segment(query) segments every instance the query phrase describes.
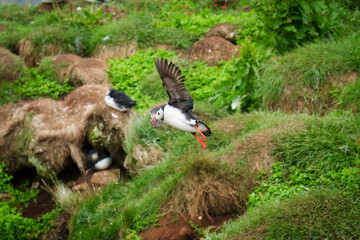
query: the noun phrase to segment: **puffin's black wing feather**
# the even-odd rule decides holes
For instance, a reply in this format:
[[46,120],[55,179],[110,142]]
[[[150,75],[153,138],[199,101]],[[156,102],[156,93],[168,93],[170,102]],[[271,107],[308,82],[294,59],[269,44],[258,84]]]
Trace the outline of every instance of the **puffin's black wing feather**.
[[177,66],[171,62],[166,61],[162,58],[155,61],[156,66],[160,76],[163,82],[163,85],[166,90],[168,94],[169,98],[168,104],[178,108],[185,112],[192,112],[193,108],[193,99],[185,88],[184,84],[185,78],[184,76],[181,76],[181,72]]
[[129,108],[136,106],[136,102],[134,101],[128,96],[123,92],[121,91],[117,91],[111,88],[109,96],[113,98],[116,103],[122,106]]

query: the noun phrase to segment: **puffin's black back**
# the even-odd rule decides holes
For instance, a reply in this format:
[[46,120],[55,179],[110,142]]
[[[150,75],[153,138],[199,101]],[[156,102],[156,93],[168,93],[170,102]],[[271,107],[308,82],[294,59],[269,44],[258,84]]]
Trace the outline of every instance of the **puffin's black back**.
[[112,99],[113,98],[116,103],[127,108],[131,108],[135,106],[136,106],[136,102],[134,101],[123,92],[121,91],[116,91],[115,89],[111,89],[109,95]]

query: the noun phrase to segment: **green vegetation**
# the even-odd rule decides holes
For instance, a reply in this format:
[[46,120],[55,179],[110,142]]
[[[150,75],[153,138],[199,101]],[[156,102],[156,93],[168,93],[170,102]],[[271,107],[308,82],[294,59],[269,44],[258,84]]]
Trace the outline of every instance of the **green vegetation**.
[[[138,171],[125,181],[111,184],[90,197],[74,192],[60,184],[54,192],[62,209],[71,214],[69,225],[70,239],[140,239],[139,233],[159,224],[161,218],[178,214],[194,217],[219,216],[231,213],[237,215],[216,233],[209,229],[202,229],[191,220],[190,226],[200,237],[214,239],[360,239],[360,191],[360,132],[359,128],[360,80],[358,74],[360,63],[359,1],[311,0],[294,1],[262,0],[242,1],[231,4],[226,10],[211,7],[212,1],[187,0],[175,1],[124,0],[102,5],[92,4],[77,11],[67,6],[48,13],[39,13],[37,7],[0,6],[0,26],[4,26],[4,31],[0,31],[0,45],[14,52],[19,52],[18,42],[23,38],[31,42],[34,56],[44,56],[48,46],[58,47],[65,53],[75,53],[81,56],[91,56],[98,47],[105,45],[123,46],[135,41],[139,49],[133,57],[109,60],[109,78],[115,89],[124,91],[138,103],[134,119],[126,134],[124,146],[129,161]],[[167,101],[168,97],[154,65],[154,60],[159,57],[174,61],[186,78],[185,86],[195,101],[195,114],[212,128],[213,135],[208,139],[206,152],[191,135],[167,126],[154,129],[149,122],[148,110],[155,105]],[[36,197],[37,191],[22,191],[14,189],[10,183],[11,178],[6,172],[4,164],[0,163],[0,193],[7,193],[12,196],[8,201],[0,202],[0,229],[8,239],[39,238],[52,227],[51,221],[56,215],[57,209],[37,219],[22,218],[20,204],[26,205]],[[168,44],[173,49],[187,49],[215,24],[225,22],[237,25],[236,45],[241,46],[238,56],[212,67],[201,61],[189,61],[181,57],[174,51],[154,50],[157,44]],[[68,83],[60,84],[49,62],[38,68],[29,68],[13,83],[3,83],[0,87],[0,105],[22,98],[52,97],[56,99],[72,90]],[[302,104],[316,103],[315,115],[260,111],[259,109],[283,109],[301,111]],[[155,148],[162,157],[155,162],[142,163],[136,156],[139,146],[150,154]],[[105,6],[115,7],[127,14],[120,17],[107,12]],[[89,136],[93,142],[102,137],[101,131],[95,127]],[[252,11],[244,12],[241,8],[252,6]],[[345,73],[353,76],[343,80]],[[36,157],[30,160],[36,164]]]
[[[351,13],[346,6],[340,4],[334,0],[325,0],[313,1],[309,0],[293,1],[285,1],[273,0],[269,1],[265,0],[256,0],[254,1],[243,1],[249,3],[257,14],[264,27],[265,39],[263,34],[259,34],[256,38],[262,38],[266,45],[272,46],[280,52],[285,52],[299,45],[315,39],[321,37],[332,35],[343,34],[348,31],[347,26],[344,26],[342,21],[345,17],[344,15]],[[349,21],[357,22],[359,20],[353,19]]]
[[0,90],[0,105],[22,98],[35,97],[35,98],[42,97],[50,97],[57,100],[59,96],[63,94],[68,93],[74,88],[68,84],[68,80],[66,79],[63,85],[58,82],[55,76],[54,72],[48,71],[40,74],[38,69],[29,68],[27,74],[27,76],[15,81],[14,83],[5,83],[1,85]]
[[246,236],[263,239],[321,239],[325,238],[334,239],[356,239],[360,237],[359,232],[359,201],[351,197],[343,196],[339,190],[335,189],[331,190],[325,189],[318,189],[298,195],[293,198],[280,201],[272,201],[262,205],[240,217],[236,220],[227,223],[219,234],[211,234],[209,238],[218,240],[233,239],[240,239]]
[[[0,239],[38,239],[41,235],[45,233],[52,227],[51,222],[57,215],[60,209],[56,209],[36,219],[23,217],[21,215],[22,208],[20,207],[20,203],[27,207],[30,201],[35,201],[35,198],[39,192],[38,190],[28,190],[22,191],[14,188],[10,181],[13,177],[6,173],[7,170],[4,162],[0,162],[0,192],[9,196],[8,200],[5,195],[1,195],[0,208],[0,230],[2,233]],[[24,184],[23,188],[27,187]]]
[[295,91],[293,95],[302,88],[309,87],[314,91],[319,92],[324,85],[329,83],[329,76],[337,77],[342,74],[357,70],[360,66],[360,54],[358,46],[360,39],[360,32],[354,32],[343,38],[325,41],[318,41],[299,48],[279,58],[272,59],[262,66],[264,70],[258,83],[259,87],[257,91],[259,96],[263,96],[263,101],[264,105],[271,105],[276,101],[281,99],[281,95],[285,85],[294,86]]

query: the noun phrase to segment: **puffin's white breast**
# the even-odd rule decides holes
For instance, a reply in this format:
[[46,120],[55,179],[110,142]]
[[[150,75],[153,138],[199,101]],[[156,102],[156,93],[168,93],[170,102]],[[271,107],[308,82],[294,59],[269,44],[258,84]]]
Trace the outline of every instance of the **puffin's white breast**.
[[170,105],[165,105],[164,112],[164,118],[163,122],[177,129],[189,132],[197,132],[195,128],[193,126],[197,125],[196,124],[195,120],[193,119],[188,120],[185,115],[180,109],[173,107]]
[[116,103],[114,99],[109,96],[105,96],[105,101],[108,106],[119,111],[125,111],[128,109],[123,107],[118,107],[120,106]]
[[95,164],[94,168],[97,170],[103,170],[108,168],[112,163],[112,158],[110,157],[106,157],[108,158],[105,158]]

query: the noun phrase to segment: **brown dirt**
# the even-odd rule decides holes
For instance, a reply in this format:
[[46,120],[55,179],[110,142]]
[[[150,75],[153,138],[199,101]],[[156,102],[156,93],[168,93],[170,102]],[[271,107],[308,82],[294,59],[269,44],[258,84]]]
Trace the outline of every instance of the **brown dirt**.
[[35,218],[43,215],[48,212],[50,212],[54,207],[55,202],[52,197],[52,195],[43,189],[40,189],[40,193],[36,196],[36,201],[31,201],[29,205],[27,207],[23,207],[22,214],[23,217],[31,218]]
[[198,218],[191,219],[189,216],[179,215],[175,218],[168,216],[164,218],[159,221],[159,226],[148,229],[138,235],[144,240],[188,240],[201,239],[200,235],[194,231],[189,222],[196,224],[200,228],[205,229],[210,226],[211,231],[216,231],[226,221],[232,218],[231,214],[215,217],[211,219],[203,218],[200,219]]
[[7,50],[7,49],[0,47],[0,84],[4,83],[5,82],[12,82],[17,79],[18,79],[25,67],[24,61],[19,57]]
[[185,51],[185,55],[188,59],[193,60],[203,60],[208,63],[209,66],[217,65],[218,61],[231,60],[232,57],[238,53],[239,47],[220,37],[216,36],[211,36],[211,37],[195,42],[192,47]]
[[224,39],[233,43],[235,43],[235,40],[237,33],[234,31],[238,28],[234,25],[229,23],[219,23],[221,24],[217,24],[210,29],[207,33],[203,34],[204,37],[207,38],[214,36],[220,37]]

